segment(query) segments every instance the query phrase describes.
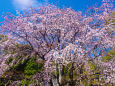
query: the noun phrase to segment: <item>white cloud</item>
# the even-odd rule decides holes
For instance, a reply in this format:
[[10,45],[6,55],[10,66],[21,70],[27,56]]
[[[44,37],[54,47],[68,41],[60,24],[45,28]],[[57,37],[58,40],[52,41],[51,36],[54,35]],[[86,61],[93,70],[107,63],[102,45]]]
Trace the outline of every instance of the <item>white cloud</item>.
[[43,3],[36,1],[38,0],[13,0],[13,5],[14,5],[16,9],[21,10],[29,8],[30,6],[35,7],[43,5],[41,4]]

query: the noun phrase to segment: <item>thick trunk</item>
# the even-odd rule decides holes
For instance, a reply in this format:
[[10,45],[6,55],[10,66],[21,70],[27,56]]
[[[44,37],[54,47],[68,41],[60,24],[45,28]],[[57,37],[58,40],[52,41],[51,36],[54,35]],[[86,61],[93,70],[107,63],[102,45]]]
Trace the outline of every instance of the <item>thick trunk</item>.
[[74,64],[75,63],[72,63],[69,75],[70,77],[70,81],[71,79],[70,84],[72,86],[74,86],[73,76]]
[[59,86],[59,84],[57,78],[53,78],[52,80],[53,86]]
[[62,75],[61,66],[60,68],[59,66],[59,82],[61,85]]

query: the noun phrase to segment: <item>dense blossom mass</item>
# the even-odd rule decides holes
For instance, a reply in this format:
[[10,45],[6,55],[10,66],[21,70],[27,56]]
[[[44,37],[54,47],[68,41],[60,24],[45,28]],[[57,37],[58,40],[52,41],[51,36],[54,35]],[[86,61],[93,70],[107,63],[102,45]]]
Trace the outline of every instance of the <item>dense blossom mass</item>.
[[[115,44],[115,13],[112,9],[112,3],[108,0],[103,0],[102,6],[98,8],[94,7],[89,9],[86,14],[82,14],[82,12],[77,12],[70,8],[61,9],[53,5],[50,5],[36,9],[32,8],[28,11],[24,11],[21,15],[18,11],[18,16],[15,16],[7,12],[8,15],[4,17],[4,21],[0,28],[0,58],[1,56],[0,63],[0,84],[1,86],[6,84],[8,86],[21,86],[25,85],[30,86],[96,86],[94,85],[105,86],[115,84],[115,70],[114,62],[115,52],[114,48]],[[109,50],[113,50],[110,53]]]

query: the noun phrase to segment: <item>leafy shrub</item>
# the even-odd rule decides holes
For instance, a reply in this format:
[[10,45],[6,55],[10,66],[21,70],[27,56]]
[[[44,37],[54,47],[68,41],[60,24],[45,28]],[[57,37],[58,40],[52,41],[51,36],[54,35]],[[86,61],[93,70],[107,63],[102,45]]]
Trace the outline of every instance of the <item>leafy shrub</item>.
[[43,67],[43,63],[38,64],[36,61],[36,58],[34,57],[30,59],[26,64],[24,68],[24,73],[27,78],[31,77],[33,75],[38,72],[42,72],[41,71]]
[[115,51],[110,51],[109,54],[115,56]]
[[19,84],[18,82],[18,86],[29,86],[30,82],[29,80],[24,80],[26,79],[22,80]]
[[113,58],[109,55],[107,55],[103,57],[103,61],[109,61]]
[[106,62],[111,60],[115,55],[115,51],[113,50],[109,51],[109,52],[106,56],[102,57],[104,58],[101,60]]

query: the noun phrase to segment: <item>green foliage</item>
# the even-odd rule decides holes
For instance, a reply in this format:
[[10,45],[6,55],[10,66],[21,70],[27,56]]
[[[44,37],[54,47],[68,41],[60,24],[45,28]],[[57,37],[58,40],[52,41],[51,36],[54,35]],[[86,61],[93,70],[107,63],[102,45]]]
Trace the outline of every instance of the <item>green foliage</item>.
[[36,64],[35,59],[34,60],[33,58],[29,60],[26,64],[24,71],[24,73],[28,75],[32,75],[36,73],[38,68],[37,66],[37,62]]
[[29,78],[33,75],[38,72],[41,72],[43,67],[43,63],[39,63],[39,65],[36,61],[36,58],[34,57],[30,59],[26,64],[24,68],[24,73],[27,78]]
[[108,52],[107,55],[102,58],[102,61],[107,62],[114,58],[115,54],[115,48],[114,48]]
[[112,51],[113,50],[109,51],[109,53],[107,54],[115,56],[115,51],[114,50]]
[[39,73],[42,71],[44,63],[44,61],[40,60],[39,60],[37,64],[36,57],[32,57],[27,59],[23,62],[21,61],[23,60],[19,60],[16,65],[12,65],[11,68],[2,75],[3,76],[3,80],[4,78],[5,80],[6,81],[2,80],[3,86],[4,86],[5,83],[10,83],[9,80],[13,81],[18,80],[23,80],[17,85],[22,86],[29,86],[29,84],[33,83],[31,81],[31,77],[38,72]]
[[0,79],[0,86],[3,86],[3,83]]
[[107,62],[111,60],[113,58],[111,56],[107,54],[107,55],[103,57],[102,61]]
[[[20,80],[22,81],[17,84],[19,86],[37,86],[36,85],[36,81],[34,80],[22,79],[24,80]],[[32,84],[33,85],[31,85],[31,84]]]
[[88,63],[90,67],[91,70],[97,69],[95,68],[98,66],[90,61],[88,61]]
[[7,61],[6,59],[6,62],[4,63],[9,64],[13,61],[13,57],[9,57]]
[[115,20],[115,12],[112,12],[111,15],[110,15],[112,20]]
[[0,83],[1,85],[0,86],[12,86],[10,84],[14,81],[19,81],[23,79],[24,78],[23,73],[24,72],[13,70],[8,70],[5,72],[4,73],[0,78]]
[[59,71],[58,64],[56,64],[56,77],[59,77]]
[[[112,12],[110,16],[106,19],[105,25],[107,25],[111,23],[113,23],[115,22],[115,12]],[[112,24],[114,25],[115,25],[115,24]]]
[[115,20],[110,21],[113,23],[114,21],[115,23]]
[[23,61],[23,57],[17,56],[18,57],[14,58],[15,62],[16,63],[14,63],[10,66],[10,70],[11,70],[24,71],[24,66],[25,68],[26,63],[28,60],[29,59],[24,59]]
[[18,82],[18,86],[29,86],[30,82],[29,80],[24,80],[26,79],[22,80],[19,84]]

